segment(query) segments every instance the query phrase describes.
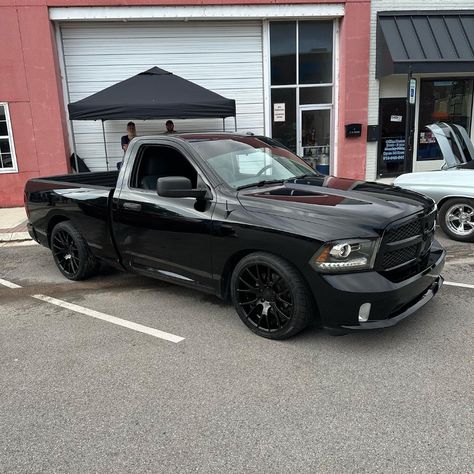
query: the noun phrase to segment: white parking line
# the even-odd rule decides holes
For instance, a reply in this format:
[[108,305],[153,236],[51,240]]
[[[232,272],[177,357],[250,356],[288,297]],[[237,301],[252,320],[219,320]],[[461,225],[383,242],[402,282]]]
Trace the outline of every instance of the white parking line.
[[181,342],[185,338],[165,332],[126,320],[93,310],[61,300],[40,294],[32,295],[33,298],[61,307],[98,319],[105,321],[143,333],[162,339],[172,342],[177,343]]
[[467,288],[474,289],[474,285],[472,284],[457,283],[455,282],[444,281],[443,285],[453,286]]
[[22,288],[21,286],[3,279],[0,278],[0,285],[6,286],[6,287],[14,289]]

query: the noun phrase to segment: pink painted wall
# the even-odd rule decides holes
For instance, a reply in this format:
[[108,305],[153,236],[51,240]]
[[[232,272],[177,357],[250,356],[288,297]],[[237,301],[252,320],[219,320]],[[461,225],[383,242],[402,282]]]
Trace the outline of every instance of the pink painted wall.
[[[67,158],[69,154],[65,111],[62,96],[62,88],[52,22],[48,18],[48,7],[61,6],[185,5],[208,4],[345,3],[346,13],[341,22],[340,51],[340,78],[338,134],[339,161],[338,176],[365,177],[365,142],[368,102],[369,29],[370,0],[327,0],[323,1],[313,0],[72,0],[0,0],[0,43],[2,47],[2,66],[0,70],[0,102],[8,102],[9,106],[19,173],[0,174],[0,207],[18,206],[23,204],[23,190],[25,181],[32,177],[64,173],[68,172]],[[363,136],[358,139],[345,139],[344,134],[344,124],[354,122],[363,123]]]
[[[368,114],[369,51],[370,43],[370,0],[360,0],[356,1],[346,2],[344,17],[341,22],[340,39],[340,74],[338,136],[336,139],[338,143],[338,168],[337,175],[359,179],[365,179],[366,157],[366,145]],[[345,138],[345,125],[352,123],[362,123],[362,136],[358,138]]]

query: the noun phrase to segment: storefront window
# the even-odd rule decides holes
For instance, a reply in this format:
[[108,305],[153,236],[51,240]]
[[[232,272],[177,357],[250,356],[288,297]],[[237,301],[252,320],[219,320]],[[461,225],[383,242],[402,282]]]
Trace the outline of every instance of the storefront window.
[[300,93],[300,104],[332,104],[332,87],[302,87],[299,89]]
[[296,22],[271,22],[270,27],[271,59],[271,81],[272,85],[277,85],[296,84]]
[[440,157],[436,147],[432,145],[435,141],[425,129],[426,126],[439,121],[453,123],[460,125],[466,129],[469,135],[471,124],[471,116],[473,101],[473,79],[460,79],[446,80],[421,80],[420,102],[418,148],[417,158],[419,161],[434,160],[439,160]]
[[307,21],[299,23],[299,84],[307,84],[332,83],[332,63],[333,41],[332,33],[333,27],[332,21]]
[[309,156],[316,167],[320,156],[326,168],[329,155],[330,157],[333,95],[333,21],[298,21],[284,22],[275,21],[270,23],[271,89],[271,106],[272,136],[293,151],[303,157]]
[[13,142],[8,107],[7,103],[0,103],[0,173],[9,173],[17,171],[17,167],[16,162]]
[[280,142],[290,149],[294,151],[296,150],[296,88],[272,89],[271,103],[272,101],[272,137]]

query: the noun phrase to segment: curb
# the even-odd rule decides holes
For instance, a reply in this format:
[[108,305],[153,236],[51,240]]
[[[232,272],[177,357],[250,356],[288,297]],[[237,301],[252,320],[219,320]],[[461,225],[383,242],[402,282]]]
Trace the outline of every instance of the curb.
[[19,241],[32,240],[31,237],[28,232],[12,232],[8,233],[0,233],[0,242],[12,242]]

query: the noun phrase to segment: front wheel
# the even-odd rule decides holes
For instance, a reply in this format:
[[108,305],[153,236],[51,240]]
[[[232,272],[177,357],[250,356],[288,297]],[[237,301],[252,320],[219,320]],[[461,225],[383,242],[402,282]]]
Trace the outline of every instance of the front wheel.
[[70,222],[64,221],[56,225],[51,234],[51,248],[54,260],[58,268],[65,277],[71,280],[82,280],[88,278],[98,271],[99,263],[92,254],[85,240],[75,227]]
[[313,304],[306,285],[300,273],[284,259],[270,254],[257,252],[244,257],[235,267],[231,280],[231,293],[234,306],[242,321],[255,333],[260,336],[272,339],[286,339],[298,333],[308,325],[313,311]]
[[451,239],[459,241],[468,242],[474,241],[474,200],[467,198],[456,198],[446,201],[441,207],[439,213],[439,223],[442,229]]

